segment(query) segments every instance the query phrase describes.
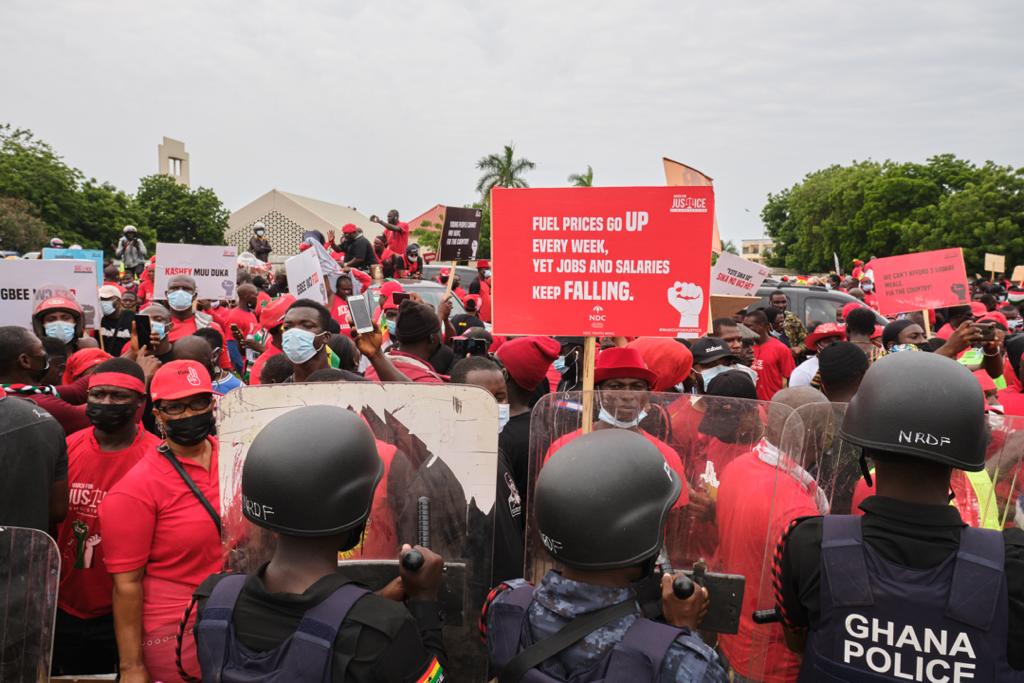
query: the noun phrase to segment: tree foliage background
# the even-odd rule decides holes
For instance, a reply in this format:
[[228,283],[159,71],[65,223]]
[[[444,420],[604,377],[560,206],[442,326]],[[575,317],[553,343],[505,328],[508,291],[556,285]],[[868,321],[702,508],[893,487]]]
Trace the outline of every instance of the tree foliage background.
[[229,214],[214,192],[207,188],[188,189],[165,176],[153,175],[142,179],[135,197],[107,183],[88,178],[79,170],[68,165],[49,144],[35,137],[32,132],[0,124],[0,234],[5,248],[24,252],[42,249],[52,237],[59,237],[68,245],[76,243],[86,248],[102,249],[112,255],[124,225],[134,224],[152,251],[156,241],[222,244]]
[[768,263],[805,272],[826,272],[833,269],[833,251],[846,269],[853,258],[882,257],[950,247],[963,247],[968,274],[982,271],[985,252],[1007,255],[1007,268],[1024,263],[1024,170],[987,162],[981,167],[949,154],[932,157],[925,163],[909,163],[864,161],[845,166],[836,165],[811,173],[792,187],[770,195],[761,216],[769,236],[776,242]]

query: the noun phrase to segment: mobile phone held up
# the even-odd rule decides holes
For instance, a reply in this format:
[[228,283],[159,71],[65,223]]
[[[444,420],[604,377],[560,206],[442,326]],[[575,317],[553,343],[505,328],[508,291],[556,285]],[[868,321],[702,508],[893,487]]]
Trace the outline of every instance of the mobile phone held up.
[[488,352],[488,345],[486,340],[481,338],[470,338],[463,336],[457,336],[452,339],[452,350],[456,358],[463,358],[467,356],[486,356]]
[[149,316],[136,313],[133,318],[135,334],[136,335],[137,345],[139,348],[150,345],[152,332],[151,323]]
[[375,328],[373,324],[365,296],[361,295],[354,295],[346,299],[349,309],[349,314],[355,327],[357,332],[361,334],[373,332]]

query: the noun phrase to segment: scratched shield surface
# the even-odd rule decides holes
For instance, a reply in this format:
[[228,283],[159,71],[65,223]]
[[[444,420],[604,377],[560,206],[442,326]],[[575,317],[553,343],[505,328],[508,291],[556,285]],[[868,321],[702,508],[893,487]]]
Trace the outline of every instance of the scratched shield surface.
[[[264,385],[238,388],[224,396],[218,405],[217,428],[221,446],[219,468],[223,533],[228,566],[232,571],[253,572],[273,556],[274,536],[244,519],[241,500],[241,472],[250,443],[265,425],[279,415],[307,405],[333,405],[357,412],[373,430],[385,471],[375,493],[370,516],[360,544],[339,556],[340,569],[375,590],[397,576],[400,545],[426,542],[445,559],[447,569],[441,597],[446,613],[445,639],[451,673],[459,680],[486,680],[486,657],[476,632],[476,619],[489,588],[493,545],[493,522],[497,469],[498,407],[492,396],[480,387],[399,383],[344,382]],[[299,438],[290,452],[281,453],[282,458],[292,457],[304,447]],[[429,523],[423,525],[423,510],[427,510]]]

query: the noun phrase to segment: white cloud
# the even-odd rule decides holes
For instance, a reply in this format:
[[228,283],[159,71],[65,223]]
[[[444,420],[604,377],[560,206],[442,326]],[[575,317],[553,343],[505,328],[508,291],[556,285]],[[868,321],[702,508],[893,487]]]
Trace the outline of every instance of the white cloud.
[[764,196],[825,165],[865,157],[917,160],[942,152],[1021,165],[1024,149],[1019,127],[1024,88],[1020,73],[1024,5],[1014,0],[995,2],[726,3],[464,2],[182,2],[159,4],[121,1],[49,3],[9,0],[0,11],[2,119],[37,132],[85,172],[129,190],[156,166],[156,146],[163,134],[185,140],[192,157],[193,182],[210,186],[234,209],[273,186],[378,212],[396,205],[408,217],[438,202],[472,201],[476,160],[510,140],[539,166],[529,179],[536,186],[564,184],[566,175],[593,165],[598,184],[660,184],[663,154],[692,164],[716,178],[720,221],[725,237],[757,237]]

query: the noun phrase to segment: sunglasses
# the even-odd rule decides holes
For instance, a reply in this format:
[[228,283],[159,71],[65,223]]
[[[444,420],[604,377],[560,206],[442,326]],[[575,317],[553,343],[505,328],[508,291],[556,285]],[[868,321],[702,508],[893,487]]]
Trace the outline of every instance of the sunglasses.
[[210,406],[212,402],[212,396],[207,394],[193,396],[179,401],[161,401],[158,409],[162,412],[168,415],[179,415],[189,410],[200,412],[207,410]]

